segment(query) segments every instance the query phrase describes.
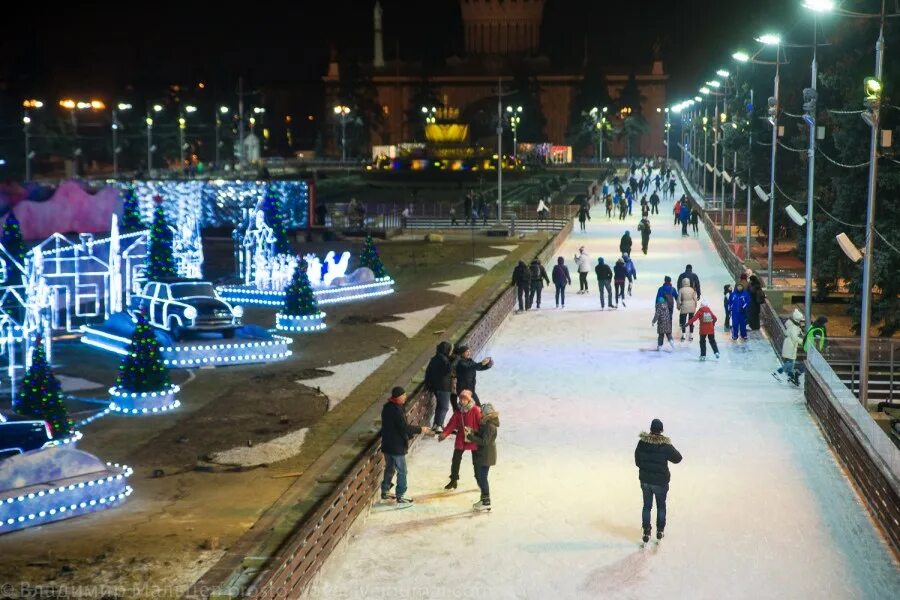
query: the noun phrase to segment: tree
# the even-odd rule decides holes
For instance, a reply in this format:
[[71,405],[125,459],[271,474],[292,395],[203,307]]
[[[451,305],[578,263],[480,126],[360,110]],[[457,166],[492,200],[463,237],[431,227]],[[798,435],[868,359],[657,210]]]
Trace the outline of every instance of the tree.
[[265,216],[266,223],[272,228],[275,239],[275,250],[277,254],[291,254],[293,251],[287,236],[285,224],[285,214],[282,196],[279,190],[273,185],[269,185],[266,189],[262,205],[262,209]]
[[45,350],[40,337],[37,337],[32,357],[32,364],[23,379],[21,387],[13,403],[13,408],[16,413],[24,416],[46,421],[49,425],[54,439],[63,438],[72,433],[74,426],[69,418],[59,380],[55,377],[50,366],[47,361]]
[[303,260],[295,269],[293,276],[291,281],[285,289],[285,297],[283,309],[284,314],[290,316],[313,316],[319,313],[318,305],[313,292],[306,270],[306,264]]
[[161,197],[156,195],[153,221],[149,234],[147,258],[145,264],[146,276],[149,281],[156,281],[177,276],[173,251],[173,233],[166,220]]
[[409,132],[411,139],[425,141],[425,115],[422,111],[422,107],[429,108],[437,108],[443,106],[438,89],[433,85],[427,75],[423,75],[420,79],[417,86],[412,92],[409,104],[405,112],[406,127]]
[[170,386],[169,372],[164,363],[160,345],[143,311],[137,313],[137,322],[131,337],[129,352],[123,359],[120,365],[115,387],[120,391],[133,393],[150,392],[159,392],[167,390]]
[[632,71],[616,102],[619,114],[624,116],[623,122],[618,134],[619,139],[624,137],[628,143],[628,156],[632,157],[632,149],[638,139],[649,131],[649,126],[642,113],[642,105],[644,98],[641,94],[635,75]]
[[[19,268],[24,266],[26,251],[19,223],[12,211],[10,211],[5,221],[2,236],[2,245],[10,257],[4,256],[6,268],[7,278],[4,285],[19,285],[22,281],[22,274]],[[18,268],[13,262],[13,260],[18,263]]]
[[[567,138],[570,144],[574,145],[595,144],[600,140],[596,125],[595,114],[597,119],[601,118],[603,108],[607,106],[612,113],[615,105],[609,94],[608,85],[605,73],[598,65],[589,63],[586,68],[586,73],[571,105]],[[597,108],[596,114],[591,112],[593,108]]]
[[386,277],[386,271],[383,263],[381,260],[376,246],[371,235],[367,235],[364,248],[360,258],[360,266],[369,268],[373,273],[376,278]]
[[121,233],[131,233],[144,230],[146,228],[141,219],[139,202],[133,186],[129,186],[123,196],[123,215],[121,223]]
[[[522,142],[542,142],[546,139],[544,131],[546,126],[546,121],[541,102],[541,88],[538,79],[524,71],[520,71],[514,74],[512,85],[513,93],[503,101],[505,105],[517,107],[522,106],[522,117],[517,129],[517,141]],[[509,136],[509,143],[512,143],[511,127],[507,126],[505,128]]]
[[[347,106],[352,110],[346,120],[346,138],[348,159],[358,154],[371,145],[370,131],[382,130],[384,118],[382,107],[378,99],[377,89],[373,83],[369,74],[362,70],[359,60],[343,60],[340,65],[340,77],[334,99],[336,104]],[[338,117],[333,120],[335,138],[336,142],[335,147],[340,155],[341,131],[341,119]]]

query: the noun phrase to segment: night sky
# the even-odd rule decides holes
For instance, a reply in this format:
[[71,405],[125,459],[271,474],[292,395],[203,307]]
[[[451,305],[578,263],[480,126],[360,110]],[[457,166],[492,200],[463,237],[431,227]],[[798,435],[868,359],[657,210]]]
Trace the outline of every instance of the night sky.
[[[137,95],[138,102],[164,90],[169,84],[206,82],[205,93],[220,98],[232,94],[239,74],[253,86],[285,86],[310,92],[303,97],[311,109],[320,104],[320,83],[332,45],[348,56],[370,61],[372,49],[372,0],[280,3],[258,0],[233,10],[224,3],[153,3],[95,2],[56,4],[18,3],[16,19],[8,19],[0,41],[0,91],[13,98],[94,95],[114,101]],[[660,38],[673,101],[694,92],[700,79],[711,75],[738,46],[752,47],[752,34],[773,26],[786,33],[804,22],[800,0],[715,1],[711,0],[628,1],[624,2],[546,0],[541,50],[559,64],[580,65],[586,38],[590,49],[611,71],[648,70],[653,41]],[[399,41],[401,56],[434,61],[459,51],[462,45],[461,16],[456,0],[409,1],[383,0],[386,59],[391,60]]]

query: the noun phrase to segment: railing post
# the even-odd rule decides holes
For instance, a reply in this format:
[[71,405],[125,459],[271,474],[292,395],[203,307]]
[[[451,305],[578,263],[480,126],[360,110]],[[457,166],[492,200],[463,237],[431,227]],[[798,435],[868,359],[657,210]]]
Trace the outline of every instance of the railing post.
[[891,341],[890,360],[890,372],[889,379],[890,383],[889,394],[889,402],[893,402],[894,379],[894,375],[895,353],[896,342]]

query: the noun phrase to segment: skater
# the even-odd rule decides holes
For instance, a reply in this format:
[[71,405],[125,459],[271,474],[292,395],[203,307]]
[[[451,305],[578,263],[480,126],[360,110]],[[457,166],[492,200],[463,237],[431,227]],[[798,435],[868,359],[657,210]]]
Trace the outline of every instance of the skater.
[[473,443],[478,447],[473,454],[476,477],[480,491],[480,499],[472,506],[476,511],[491,510],[491,503],[488,476],[490,468],[496,464],[497,453],[496,448],[496,441],[499,425],[499,414],[489,402],[482,407],[481,419],[479,428],[476,432],[466,428],[466,441]]
[[609,266],[605,264],[604,260],[601,256],[596,267],[595,266],[595,271],[597,278],[600,295],[601,309],[605,308],[604,301],[604,291],[606,292],[608,299],[609,307],[613,309],[613,304],[611,282],[613,277],[613,273]]
[[545,203],[543,198],[541,198],[537,207],[537,215],[539,223],[543,222],[547,217],[549,213],[549,208]]
[[528,301],[530,290],[530,276],[528,268],[524,261],[520,260],[514,269],[512,277],[512,283],[517,289],[518,310],[516,312],[520,313],[530,308]]
[[696,237],[700,236],[699,235],[699,231],[698,227],[699,221],[699,214],[698,209],[695,207],[691,209],[690,217],[690,221],[692,228],[692,230]]
[[669,182],[669,189],[670,195],[673,199],[675,195],[676,181],[675,177],[672,177]]
[[657,298],[662,297],[667,305],[669,313],[670,321],[673,314],[675,305],[678,298],[678,292],[672,284],[671,277],[665,275],[663,285],[658,288],[657,294]]
[[578,219],[580,226],[580,231],[586,231],[586,221],[588,218],[588,209],[583,204],[578,211]]
[[630,235],[630,231],[625,231],[625,232],[620,240],[620,245],[619,249],[621,253],[630,255],[633,245],[633,241]]
[[731,324],[730,323],[731,314],[730,301],[732,290],[732,285],[726,284],[723,289],[724,307],[725,314],[724,329],[726,332],[730,331]]
[[692,327],[694,322],[699,320],[700,348],[701,351],[700,358],[701,362],[706,360],[706,346],[707,338],[717,360],[720,356],[715,338],[715,324],[717,319],[705,300],[700,300],[700,307],[696,313],[688,320],[688,324]]
[[803,345],[804,352],[808,352],[810,346],[818,346],[817,350],[822,351],[826,342],[827,335],[826,326],[828,319],[824,316],[819,316],[809,328],[805,337]]
[[[690,279],[686,277],[681,280],[681,285],[679,292],[677,305],[680,313],[679,320],[681,331],[681,336],[680,340],[682,343],[686,341],[691,342],[693,339],[694,326],[689,324],[689,333],[687,330],[688,326],[688,321],[692,320],[697,308],[697,304],[698,300],[697,293],[691,285]],[[685,339],[687,331],[687,335],[687,340]]]
[[548,286],[550,282],[544,267],[537,258],[534,258],[529,266],[530,284],[530,288],[527,305],[529,308],[535,305],[538,310],[541,305],[542,288],[543,288],[545,281]]
[[[406,414],[403,408],[407,398],[405,390],[399,386],[393,388],[390,399],[383,406],[381,416],[382,425],[381,430],[381,450],[384,455],[385,469],[381,487],[381,500],[396,498],[396,504],[411,504],[413,500],[405,496],[407,489],[407,472],[406,457],[409,441],[414,435],[429,433],[429,428],[424,426],[414,426],[407,423]],[[390,492],[395,472],[397,476],[396,495],[392,496]]]
[[672,334],[672,316],[666,304],[666,300],[663,296],[658,296],[656,303],[655,313],[651,325],[657,325],[658,340],[657,351],[661,351],[664,338],[668,340],[670,349],[674,351],[674,344]]
[[[660,214],[658,209],[660,201],[660,197],[656,191],[651,194],[649,202],[651,207],[651,214]],[[658,191],[658,185],[657,188]]]
[[435,397],[435,410],[432,428],[435,433],[441,433],[443,429],[443,424],[450,407],[451,391],[451,376],[455,366],[455,360],[452,354],[452,345],[446,341],[442,341],[437,346],[435,355],[430,360],[425,371],[425,386]]
[[459,226],[458,221],[456,215],[456,210],[452,205],[449,210],[449,214],[451,221],[451,227]]
[[[476,391],[476,386],[477,372],[490,369],[494,364],[491,358],[487,357],[479,361],[472,359],[472,351],[466,344],[457,346],[455,353],[457,357],[456,366],[455,370],[457,379],[456,390],[458,397],[464,389],[469,391],[476,405],[480,407],[481,403]],[[459,410],[459,405],[453,407],[454,412]]]
[[656,539],[661,540],[664,536],[664,531],[666,524],[666,501],[670,480],[669,462],[676,464],[680,463],[683,457],[674,447],[670,439],[663,435],[663,423],[658,419],[652,419],[649,433],[641,432],[635,452],[635,464],[639,469],[639,478],[643,495],[642,524],[643,543],[649,542],[651,530],[650,520],[654,496],[656,500],[657,510],[656,526],[657,530]]
[[674,220],[672,225],[677,225],[679,221],[680,212],[682,200],[677,200],[673,208]]
[[467,441],[467,430],[478,431],[481,420],[481,409],[473,401],[473,395],[471,391],[463,389],[458,393],[460,410],[452,415],[446,427],[439,437],[439,441],[446,439],[451,433],[455,432],[455,442],[451,465],[450,481],[443,489],[448,490],[456,489],[463,453],[468,450],[472,452],[473,470],[477,481],[478,475],[474,452],[477,448],[476,443]]
[[606,213],[610,221],[612,218],[613,200],[611,195],[607,194],[605,198]]
[[636,274],[636,269],[633,261],[630,257],[630,254],[623,254],[623,259],[626,271],[628,282],[628,295],[631,297],[633,284],[637,277]]
[[698,301],[701,297],[701,286],[699,278],[694,272],[691,264],[687,264],[684,272],[679,275],[677,281],[681,282],[684,278],[689,278],[691,287],[696,291]]
[[680,211],[679,216],[682,226],[682,237],[688,237],[689,235],[687,228],[689,223],[690,215],[690,204],[687,199],[683,199],[680,207]]
[[616,262],[613,269],[614,273],[614,281],[616,305],[614,306],[617,308],[620,297],[624,308],[626,305],[624,300],[625,296],[625,281],[628,276],[626,267],[623,258],[619,258]]
[[620,202],[619,206],[620,210],[619,219],[624,221],[628,213],[628,204],[624,198]]
[[565,306],[565,287],[572,284],[568,268],[564,263],[563,257],[558,257],[557,263],[554,267],[552,273],[552,278],[555,288],[555,299],[557,308]]
[[642,251],[645,256],[648,252],[648,248],[651,231],[650,223],[647,217],[645,216],[638,225],[638,230],[641,234]]
[[759,330],[761,326],[760,323],[760,314],[761,306],[766,302],[766,297],[763,288],[762,283],[756,275],[750,275],[748,282],[748,286],[749,302],[747,314],[748,327],[752,330]]
[[785,373],[789,381],[799,387],[799,376],[803,373],[804,369],[802,364],[796,364],[797,352],[803,338],[802,331],[805,322],[803,314],[797,309],[794,309],[790,317],[785,324],[785,335],[782,347],[781,355],[783,360],[783,365],[771,374],[776,380],[781,381],[780,374]]
[[629,216],[632,214],[632,210],[634,197],[634,192],[630,189],[626,190],[627,212]]
[[732,340],[736,341],[739,335],[742,340],[747,340],[747,309],[750,303],[749,293],[744,288],[743,282],[738,282],[730,296],[731,325],[732,329]]
[[583,294],[588,292],[588,284],[587,277],[590,270],[589,256],[585,251],[584,246],[579,247],[579,254],[575,256],[575,260],[579,276],[579,284],[580,288],[577,294]]

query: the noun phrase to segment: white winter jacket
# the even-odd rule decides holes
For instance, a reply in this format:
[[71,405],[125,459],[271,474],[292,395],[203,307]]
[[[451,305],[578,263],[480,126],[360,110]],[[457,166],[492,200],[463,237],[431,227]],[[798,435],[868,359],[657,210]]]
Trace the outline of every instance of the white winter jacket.
[[803,321],[803,316],[799,310],[795,309],[792,314],[791,318],[785,324],[786,331],[781,353],[783,358],[787,359],[796,360],[798,348],[802,341],[802,333],[801,324]]
[[581,253],[575,257],[578,272],[583,273],[590,273],[590,256],[586,253]]

